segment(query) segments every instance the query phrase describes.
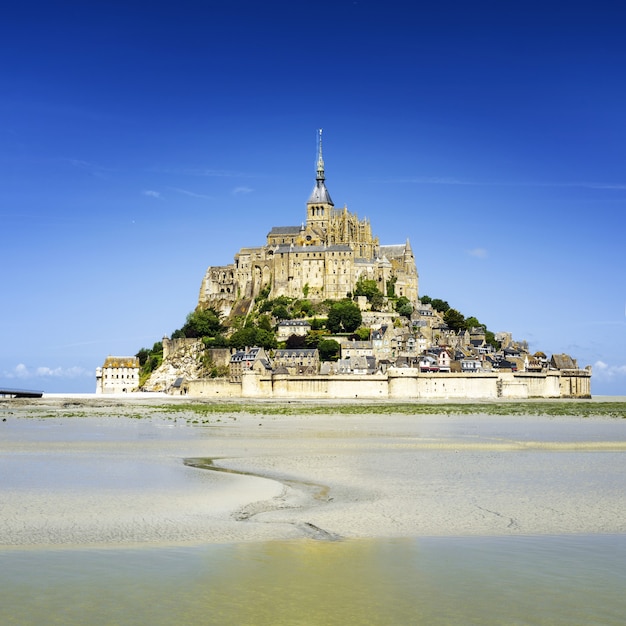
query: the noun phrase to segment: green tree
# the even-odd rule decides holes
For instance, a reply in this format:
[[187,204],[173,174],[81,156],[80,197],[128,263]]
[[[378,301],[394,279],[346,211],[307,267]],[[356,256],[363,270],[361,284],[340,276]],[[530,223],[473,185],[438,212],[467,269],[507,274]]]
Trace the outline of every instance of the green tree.
[[259,346],[268,349],[277,347],[277,341],[274,333],[252,325],[249,325],[234,332],[229,341],[230,346],[237,349],[242,349],[246,347]]
[[141,348],[136,354],[135,356],[139,359],[139,364],[142,368],[144,366],[150,355],[150,350],[149,350],[145,348]]
[[460,330],[465,330],[465,318],[460,312],[455,309],[449,308],[444,314],[443,318],[448,327],[455,332],[457,332]]
[[264,300],[259,307],[259,313],[264,313],[272,311],[273,306],[273,302],[269,300]]
[[384,304],[384,297],[381,291],[377,293],[373,294],[369,300],[372,311],[382,311]]
[[450,309],[450,305],[446,301],[439,299],[433,299],[430,303],[433,308],[438,311],[442,313],[444,313],[448,310]]
[[486,324],[482,324],[476,317],[473,316],[466,318],[465,322],[466,330],[470,330],[474,328],[482,328],[486,333],[487,329]]
[[332,339],[324,339],[319,342],[318,346],[319,356],[321,361],[334,361],[338,360],[340,352],[340,346],[338,342]]
[[286,320],[291,319],[292,316],[285,305],[278,304],[274,306],[272,310],[272,314],[279,320]]
[[355,303],[348,300],[342,300],[332,305],[328,314],[327,327],[333,334],[345,332],[346,333],[354,332],[360,325],[362,321],[362,315],[360,309]]
[[272,332],[264,329],[258,328],[256,336],[256,345],[257,345],[266,349],[272,349],[277,347],[277,342],[275,334]]
[[140,388],[146,381],[152,372],[157,369],[163,360],[163,349],[162,342],[156,342],[150,350],[143,348],[136,355],[139,359],[141,367],[139,385]]
[[495,335],[492,331],[486,330],[485,333],[485,340],[488,344],[492,345],[495,350],[499,350],[501,346],[501,342],[497,341],[495,337]]
[[384,303],[384,297],[378,286],[377,282],[372,279],[368,279],[363,276],[361,276],[357,281],[354,292],[354,296],[365,296],[370,304],[371,308],[378,311],[381,310]]
[[406,296],[402,296],[397,299],[395,305],[395,309],[400,315],[405,317],[410,318],[413,311],[413,306],[410,301]]
[[327,321],[325,318],[319,319],[321,318],[313,318],[310,323],[311,323],[311,329],[315,331],[321,330],[325,328]]
[[242,349],[246,347],[251,347],[257,345],[257,329],[252,326],[248,326],[234,332],[229,339],[230,346],[237,349]]
[[257,327],[264,330],[271,332],[272,330],[272,326],[270,317],[267,315],[260,315],[257,322]]
[[271,290],[271,284],[268,284],[260,290],[258,296],[257,295],[257,300],[264,300],[268,297]]
[[324,329],[317,330],[312,330],[306,335],[305,340],[305,344],[307,348],[317,348],[320,341],[324,340],[328,335],[328,330]]
[[355,334],[358,340],[362,341],[366,341],[369,340],[371,333],[371,329],[367,327],[360,327],[356,329]]
[[314,307],[310,300],[304,299],[295,302],[293,306],[293,314],[297,317],[306,316],[308,317],[314,313]]
[[184,325],[181,330],[186,338],[197,338],[207,336],[211,337],[223,331],[223,327],[221,321],[221,315],[213,309],[210,308],[206,309],[198,309],[188,314]]

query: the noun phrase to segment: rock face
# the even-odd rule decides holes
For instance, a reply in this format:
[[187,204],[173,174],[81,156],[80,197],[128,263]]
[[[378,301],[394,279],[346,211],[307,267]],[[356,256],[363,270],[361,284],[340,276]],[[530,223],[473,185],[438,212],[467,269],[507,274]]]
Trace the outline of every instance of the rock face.
[[184,339],[170,340],[165,338],[163,342],[164,350],[164,358],[162,363],[151,375],[142,388],[147,391],[168,391],[179,377],[189,381],[201,377],[203,370],[204,345],[200,339]]

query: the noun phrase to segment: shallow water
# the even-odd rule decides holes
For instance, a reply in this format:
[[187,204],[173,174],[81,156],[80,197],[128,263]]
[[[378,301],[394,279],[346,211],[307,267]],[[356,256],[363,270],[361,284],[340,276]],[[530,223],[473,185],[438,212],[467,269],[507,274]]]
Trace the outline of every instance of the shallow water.
[[622,535],[476,538],[435,538],[317,542],[312,540],[135,549],[15,550],[0,552],[0,624],[7,625],[76,624],[106,625],[225,624],[286,625],[357,624],[500,625],[527,624],[561,626],[600,624],[604,626],[622,625],[626,611],[626,537]]
[[[436,418],[292,420],[286,429],[281,419],[238,418],[238,425],[197,429],[163,420],[96,419],[22,420],[10,416],[0,433],[0,542],[14,547],[0,548],[0,625],[50,624],[141,625],[189,624],[320,625],[332,624],[517,625],[615,625],[624,623],[626,578],[625,500],[623,487],[624,421],[618,420]],[[275,497],[282,476],[319,476],[322,484],[332,484],[332,503],[278,511],[255,522],[235,522],[229,515],[254,499],[265,500]],[[488,535],[481,528],[494,528],[501,536],[352,539],[330,542],[309,539],[261,541],[293,530],[290,519],[342,530],[344,536],[420,535],[414,528],[433,528],[431,520],[441,520],[444,534]],[[237,476],[186,467],[187,457],[229,459],[238,467],[276,480]],[[549,520],[561,535],[528,536],[529,528],[544,528]],[[238,528],[249,540],[235,543]]]

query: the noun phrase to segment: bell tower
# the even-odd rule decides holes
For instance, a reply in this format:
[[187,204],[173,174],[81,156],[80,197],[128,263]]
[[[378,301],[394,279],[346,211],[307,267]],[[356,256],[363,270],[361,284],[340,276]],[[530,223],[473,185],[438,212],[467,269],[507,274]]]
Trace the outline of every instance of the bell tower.
[[325,179],[324,164],[322,150],[322,129],[318,130],[318,155],[316,169],[316,185],[307,203],[307,226],[312,228],[318,232],[327,230],[331,217],[332,210],[334,206],[333,202],[325,185]]

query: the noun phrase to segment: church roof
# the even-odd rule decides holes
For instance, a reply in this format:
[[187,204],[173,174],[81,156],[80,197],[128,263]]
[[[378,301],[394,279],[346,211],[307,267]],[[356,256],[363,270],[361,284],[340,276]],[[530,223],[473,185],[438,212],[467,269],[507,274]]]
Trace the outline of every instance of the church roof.
[[381,257],[386,256],[388,259],[401,257],[404,255],[406,248],[406,244],[399,244],[395,245],[380,245],[380,253]]
[[335,206],[326,187],[323,179],[317,179],[315,188],[314,188],[308,201],[309,204],[314,203],[320,203],[329,204]]
[[268,235],[299,234],[302,226],[279,226],[277,227],[273,227]]

